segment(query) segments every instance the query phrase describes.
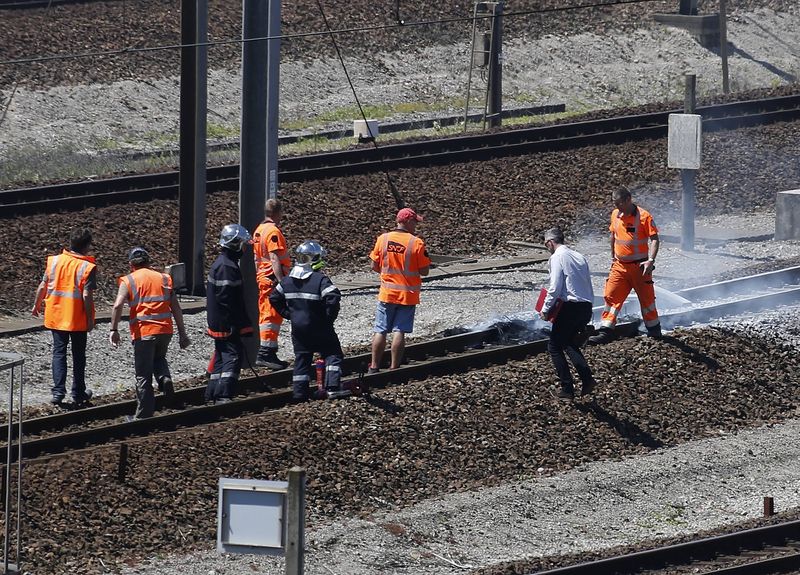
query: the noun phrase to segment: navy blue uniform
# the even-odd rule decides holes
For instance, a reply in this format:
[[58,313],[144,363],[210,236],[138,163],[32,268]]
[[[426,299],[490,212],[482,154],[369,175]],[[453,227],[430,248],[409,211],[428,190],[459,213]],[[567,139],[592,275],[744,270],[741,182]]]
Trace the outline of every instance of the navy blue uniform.
[[343,355],[340,343],[333,326],[340,309],[341,293],[326,274],[308,269],[299,272],[298,267],[302,270],[302,266],[295,266],[290,274],[284,277],[269,296],[271,305],[285,318],[291,320],[291,331],[295,357],[293,377],[293,396],[297,399],[303,399],[307,397],[309,382],[313,372],[312,361],[313,353],[317,352],[325,359],[325,388],[329,391],[336,391],[340,390],[341,370]]
[[253,329],[245,308],[242,276],[238,263],[242,253],[223,248],[221,252],[210,268],[206,286],[208,334],[214,338],[215,346],[214,366],[204,395],[207,401],[229,399],[233,396],[235,384],[238,380],[244,351],[241,336],[253,335]]

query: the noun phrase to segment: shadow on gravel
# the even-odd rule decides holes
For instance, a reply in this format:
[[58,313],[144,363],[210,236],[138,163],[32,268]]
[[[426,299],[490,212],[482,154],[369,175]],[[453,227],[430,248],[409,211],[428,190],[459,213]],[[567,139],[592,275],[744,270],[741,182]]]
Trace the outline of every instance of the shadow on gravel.
[[382,398],[370,394],[362,396],[367,403],[392,415],[397,415],[403,411],[402,407],[392,402]]
[[626,439],[631,443],[635,445],[641,445],[653,449],[664,447],[664,443],[643,430],[636,424],[629,420],[621,420],[608,412],[600,406],[594,401],[587,403],[574,403],[575,408],[587,415],[590,415],[612,427],[618,434]]
[[705,365],[707,367],[712,371],[718,370],[720,366],[716,360],[706,354],[699,351],[695,348],[688,345],[684,342],[672,336],[666,335],[662,337],[661,341],[678,349],[687,354],[692,362]]

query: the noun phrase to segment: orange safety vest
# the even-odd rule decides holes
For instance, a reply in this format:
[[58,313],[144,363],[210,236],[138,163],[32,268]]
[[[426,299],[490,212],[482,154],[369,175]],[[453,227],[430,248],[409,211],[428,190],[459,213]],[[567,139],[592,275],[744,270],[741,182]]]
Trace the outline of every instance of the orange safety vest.
[[278,251],[283,250],[284,254],[280,259],[283,275],[287,274],[291,266],[291,261],[287,249],[286,241],[281,231],[272,220],[260,223],[254,233],[254,239],[253,248],[257,279],[261,280],[274,275],[274,273],[269,255],[270,251]]
[[611,223],[609,229],[614,236],[614,255],[617,260],[624,263],[641,262],[648,259],[648,241],[650,237],[658,233],[657,229],[651,215],[645,210],[637,206],[632,216],[627,216],[621,213],[618,209],[614,209],[611,216]]
[[[46,328],[62,331],[88,331],[88,322],[83,297],[83,291],[92,271],[96,268],[95,257],[80,254],[64,249],[61,254],[48,257],[47,264],[43,280],[46,285],[44,324]],[[94,316],[94,306],[92,306],[91,313],[93,320]]]
[[[405,305],[419,305],[422,280],[419,271],[420,267],[427,267],[429,261],[425,262],[424,244],[421,239],[408,232],[394,230],[383,234],[379,237],[371,255],[372,259],[380,264],[381,283],[379,294],[379,300],[388,303],[395,303]],[[422,259],[413,256],[421,252]]]
[[140,268],[125,276],[120,277],[120,284],[125,284],[128,291],[128,301],[130,309],[129,323],[132,339],[137,341],[143,337],[161,334],[173,334],[171,303],[172,289],[172,280],[170,275],[147,268]]

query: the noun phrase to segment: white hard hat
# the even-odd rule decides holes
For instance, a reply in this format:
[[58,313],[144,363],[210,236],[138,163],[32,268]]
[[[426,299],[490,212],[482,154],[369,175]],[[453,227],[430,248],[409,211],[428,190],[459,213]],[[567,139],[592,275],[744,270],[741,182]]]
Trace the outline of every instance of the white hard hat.
[[321,269],[326,264],[324,260],[327,255],[326,251],[317,241],[305,241],[295,249],[295,260],[298,265],[309,265],[312,269],[317,270]]
[[238,224],[227,224],[222,230],[220,234],[219,245],[228,249],[239,252],[243,250],[244,244],[251,243],[251,235],[244,227]]

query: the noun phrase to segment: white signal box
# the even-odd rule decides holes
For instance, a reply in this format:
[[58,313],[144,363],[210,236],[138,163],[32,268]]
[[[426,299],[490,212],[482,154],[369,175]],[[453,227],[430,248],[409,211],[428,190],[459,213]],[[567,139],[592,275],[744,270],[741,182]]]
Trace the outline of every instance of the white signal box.
[[217,552],[224,553],[283,555],[285,551],[286,506],[285,502],[289,483],[278,481],[246,480],[220,477],[219,486],[217,533]]
[[702,148],[702,119],[700,115],[692,114],[681,114],[673,113],[668,116],[668,168],[699,170],[701,164]]

